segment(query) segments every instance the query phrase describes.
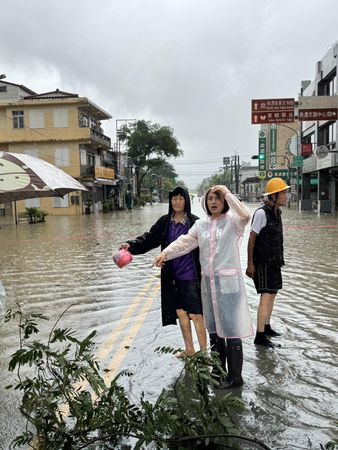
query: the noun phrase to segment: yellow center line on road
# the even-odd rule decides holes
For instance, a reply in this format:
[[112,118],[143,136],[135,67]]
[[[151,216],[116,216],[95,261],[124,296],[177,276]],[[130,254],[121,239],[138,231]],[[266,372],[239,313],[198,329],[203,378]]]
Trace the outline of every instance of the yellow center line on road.
[[[133,326],[127,338],[124,339],[122,345],[122,350],[127,350],[123,347],[127,346],[128,341],[130,344],[131,332],[135,333],[133,340],[143,322],[160,288],[157,278],[152,278],[142,289],[140,293],[135,297],[128,309],[120,321],[118,326],[111,334],[108,339],[105,340],[96,354],[95,358],[98,362],[106,357],[111,350],[116,339],[127,325],[131,318],[133,313],[147,293],[153,287],[152,295],[146,301],[136,321],[137,327]],[[69,406],[65,404],[59,407],[60,412],[65,418],[69,413]],[[77,382],[75,387],[82,390],[87,388],[89,382]],[[114,367],[116,355],[112,361],[109,367]],[[113,376],[113,374],[109,373],[108,383],[110,383]],[[117,366],[118,367],[122,361],[125,355],[120,360]],[[96,395],[92,395],[93,400],[95,400]],[[107,385],[106,380],[107,376],[103,376]],[[154,282],[156,282],[155,287]]]
[[109,373],[108,371],[104,376],[105,385],[109,386],[112,380],[120,366],[128,351],[131,343],[132,343],[145,319],[146,318],[155,298],[157,297],[160,287],[159,285],[154,288],[152,293],[146,301],[137,319],[134,323],[128,334],[124,339],[119,350],[112,359],[108,367]]
[[116,328],[104,342],[103,342],[95,356],[96,361],[102,361],[108,354],[111,350],[114,343],[117,338],[121,333],[131,319],[133,313],[138,306],[141,301],[145,296],[147,292],[151,288],[155,281],[159,282],[157,280],[151,279],[134,299],[126,312],[119,322],[118,326]]

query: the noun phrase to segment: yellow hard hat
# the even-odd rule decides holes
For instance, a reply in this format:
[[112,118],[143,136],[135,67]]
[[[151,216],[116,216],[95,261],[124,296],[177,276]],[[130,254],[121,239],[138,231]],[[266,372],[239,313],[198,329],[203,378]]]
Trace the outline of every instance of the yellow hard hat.
[[268,181],[265,187],[265,191],[264,195],[271,195],[285,190],[291,187],[287,185],[284,180],[278,177],[276,177]]

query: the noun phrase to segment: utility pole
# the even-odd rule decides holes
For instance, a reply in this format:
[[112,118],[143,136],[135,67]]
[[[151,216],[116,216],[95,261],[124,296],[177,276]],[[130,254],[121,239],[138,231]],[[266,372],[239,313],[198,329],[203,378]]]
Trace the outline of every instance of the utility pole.
[[230,157],[223,157],[223,183],[226,184],[226,174],[228,171],[228,167],[230,164]]
[[235,188],[237,195],[239,192],[239,172],[240,168],[239,159],[239,154],[237,155],[235,155]]

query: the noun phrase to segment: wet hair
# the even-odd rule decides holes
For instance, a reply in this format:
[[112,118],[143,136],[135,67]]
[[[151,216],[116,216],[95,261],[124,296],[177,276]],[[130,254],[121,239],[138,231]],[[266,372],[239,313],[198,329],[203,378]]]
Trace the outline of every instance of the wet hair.
[[[223,215],[229,211],[229,207],[228,203],[223,196],[221,192],[216,190],[215,193],[221,197],[224,201],[224,206],[222,212]],[[207,202],[209,192],[213,189],[211,187],[207,192],[205,196],[205,210],[206,210],[208,215],[211,216],[212,214],[208,207]]]
[[180,195],[184,197],[185,199],[186,195],[186,191],[181,187],[177,187],[171,191],[170,192],[170,196],[171,198],[175,196]]

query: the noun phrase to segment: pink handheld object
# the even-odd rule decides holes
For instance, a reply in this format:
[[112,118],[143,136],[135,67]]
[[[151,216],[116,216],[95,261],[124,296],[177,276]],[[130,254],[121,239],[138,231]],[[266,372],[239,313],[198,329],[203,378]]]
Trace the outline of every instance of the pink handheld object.
[[127,250],[126,249],[122,249],[117,252],[117,253],[113,255],[113,259],[116,265],[120,268],[122,268],[129,264],[133,259],[133,257],[131,253]]

